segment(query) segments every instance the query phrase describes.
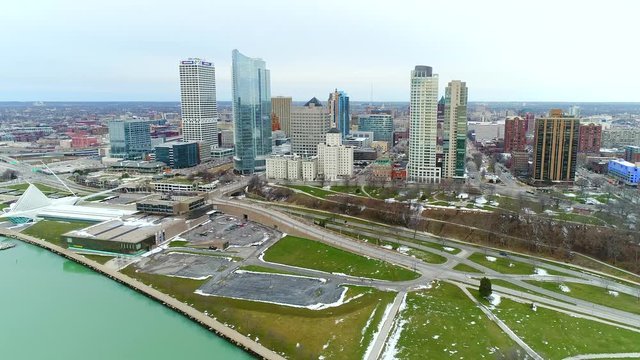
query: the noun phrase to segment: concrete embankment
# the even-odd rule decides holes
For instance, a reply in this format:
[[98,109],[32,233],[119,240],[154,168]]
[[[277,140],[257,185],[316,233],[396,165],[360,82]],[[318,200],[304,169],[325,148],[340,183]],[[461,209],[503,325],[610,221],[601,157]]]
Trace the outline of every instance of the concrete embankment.
[[178,312],[196,322],[210,331],[242,348],[248,352],[265,359],[275,359],[279,360],[284,358],[280,355],[252,340],[188,305],[141,282],[92,260],[84,257],[69,250],[37,238],[8,229],[0,229],[0,236],[12,238],[34,245],[41,247],[75,262],[82,264],[146,296],[159,302],[173,310]]

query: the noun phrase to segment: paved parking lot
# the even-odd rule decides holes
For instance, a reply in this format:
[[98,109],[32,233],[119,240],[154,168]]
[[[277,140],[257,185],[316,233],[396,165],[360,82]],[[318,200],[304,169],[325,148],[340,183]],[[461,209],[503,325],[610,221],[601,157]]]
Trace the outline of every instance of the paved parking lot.
[[143,272],[147,273],[196,279],[202,279],[213,276],[217,273],[221,272],[229,266],[231,262],[228,258],[215,256],[199,255],[166,251],[164,251],[146,258],[141,259],[139,262],[135,263],[136,268]]
[[282,304],[301,307],[307,307],[316,305],[329,304],[339,301],[346,289],[334,281],[329,280],[290,276],[277,274],[257,273],[238,271],[227,276],[223,281],[213,280],[208,282],[199,288],[198,292],[202,294]]
[[220,215],[188,232],[180,236],[193,244],[203,244],[215,240],[224,240],[228,241],[230,246],[235,247],[257,246],[271,239],[278,239],[280,235],[278,231],[251,221],[246,222],[232,216],[226,215]]

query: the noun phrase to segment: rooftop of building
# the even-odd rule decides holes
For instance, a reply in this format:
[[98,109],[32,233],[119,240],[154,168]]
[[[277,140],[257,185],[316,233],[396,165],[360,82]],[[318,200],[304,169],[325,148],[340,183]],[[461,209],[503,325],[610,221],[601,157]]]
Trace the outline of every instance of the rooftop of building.
[[625,167],[636,167],[636,163],[632,163],[623,159],[611,159],[613,160],[609,160],[609,162],[617,163]]
[[304,106],[308,107],[309,106],[316,106],[321,107],[322,105],[322,103],[315,97],[314,97],[307,102],[306,102]]
[[155,146],[156,148],[160,147],[169,148],[175,146],[184,145],[195,144],[199,143],[196,141],[170,141],[172,142],[167,142],[156,145]]
[[337,128],[333,127],[335,128],[331,128],[328,132],[329,133],[335,133],[339,134],[340,132]]
[[138,201],[138,203],[157,205],[172,205],[178,203],[191,203],[198,200],[202,200],[204,196],[168,196],[160,194],[155,194],[147,197]]
[[62,236],[68,236],[109,241],[115,241],[133,243],[137,243],[149,237],[154,235],[160,230],[183,221],[178,218],[167,217],[142,214],[119,219],[114,219],[106,221],[81,229],[68,232]]

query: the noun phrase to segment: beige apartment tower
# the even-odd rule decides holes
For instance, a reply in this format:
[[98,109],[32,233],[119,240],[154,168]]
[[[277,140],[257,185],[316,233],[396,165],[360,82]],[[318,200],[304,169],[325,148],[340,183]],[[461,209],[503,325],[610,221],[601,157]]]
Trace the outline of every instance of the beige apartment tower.
[[408,167],[408,180],[421,183],[436,183],[441,181],[441,169],[436,164],[437,129],[438,75],[432,73],[432,67],[428,66],[418,65],[411,71],[410,88],[409,160]]
[[290,123],[292,152],[303,157],[315,156],[317,153],[317,145],[325,141],[327,132],[331,129],[331,121],[329,112],[315,96],[303,106],[296,106],[291,108],[291,119]]

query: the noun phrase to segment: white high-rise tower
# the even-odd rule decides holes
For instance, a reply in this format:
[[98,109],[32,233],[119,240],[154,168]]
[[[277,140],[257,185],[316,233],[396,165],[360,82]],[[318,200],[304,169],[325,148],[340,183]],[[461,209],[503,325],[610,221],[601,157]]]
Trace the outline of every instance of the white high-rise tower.
[[428,183],[439,182],[441,177],[441,169],[436,166],[437,125],[438,81],[438,75],[432,73],[432,67],[419,65],[411,73],[409,147],[408,180],[417,182]]
[[200,159],[207,159],[211,157],[211,150],[218,146],[218,134],[217,126],[218,116],[216,98],[215,71],[213,63],[197,58],[191,58],[181,61],[179,66],[180,78],[181,102],[182,134],[185,141],[198,141],[200,145]]

